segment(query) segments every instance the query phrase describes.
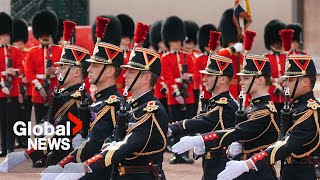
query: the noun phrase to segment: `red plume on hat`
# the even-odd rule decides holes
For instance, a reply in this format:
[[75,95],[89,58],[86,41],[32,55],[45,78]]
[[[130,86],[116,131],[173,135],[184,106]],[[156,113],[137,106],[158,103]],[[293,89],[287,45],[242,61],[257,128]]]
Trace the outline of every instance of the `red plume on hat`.
[[209,50],[210,48],[210,53],[214,53],[213,52],[217,47],[220,43],[219,41],[221,34],[221,32],[217,32],[217,31],[210,30],[210,38],[208,44]]
[[146,24],[139,22],[138,22],[136,26],[136,28],[134,34],[134,40],[135,44],[134,45],[135,47],[142,43],[143,43],[144,39],[145,40],[148,33],[150,29],[150,26]]
[[293,39],[294,30],[290,29],[284,29],[282,30],[279,31],[280,38],[281,36],[282,46],[286,52],[289,52],[291,48],[292,39]]
[[248,30],[245,30],[243,45],[244,46],[245,54],[247,54],[249,50],[250,51],[252,48],[253,43],[254,39],[255,35],[256,37],[256,32]]
[[64,27],[63,28],[63,38],[66,43],[69,42],[70,42],[71,39],[76,25],[77,25],[76,23],[68,20],[65,20],[63,23]]
[[97,43],[101,41],[101,37],[102,39],[105,35],[105,32],[108,25],[110,21],[110,19],[98,16],[96,19],[96,31]]

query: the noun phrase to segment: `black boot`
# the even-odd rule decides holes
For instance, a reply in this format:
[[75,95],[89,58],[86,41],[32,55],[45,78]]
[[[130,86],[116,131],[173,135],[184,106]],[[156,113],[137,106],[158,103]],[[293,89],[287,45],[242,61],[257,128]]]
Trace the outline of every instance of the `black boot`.
[[46,166],[46,158],[43,158],[39,160],[32,164],[34,165],[31,165],[35,168],[41,168]]

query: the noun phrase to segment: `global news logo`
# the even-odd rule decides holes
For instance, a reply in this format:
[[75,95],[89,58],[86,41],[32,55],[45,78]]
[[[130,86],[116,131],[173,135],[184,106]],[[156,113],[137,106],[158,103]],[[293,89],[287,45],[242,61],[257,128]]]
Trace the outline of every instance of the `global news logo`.
[[[16,122],[14,125],[13,130],[16,136],[29,136],[28,141],[28,149],[41,150],[51,150],[49,151],[58,150],[69,150],[71,147],[71,141],[70,137],[75,135],[81,131],[82,127],[82,121],[75,116],[69,111],[68,116],[69,121],[67,121],[65,125],[57,125],[55,126],[47,122],[40,124],[34,125],[32,128],[31,122],[26,123],[21,121]],[[71,122],[75,124],[75,128],[74,126],[71,133]],[[34,138],[30,137],[34,134]]]

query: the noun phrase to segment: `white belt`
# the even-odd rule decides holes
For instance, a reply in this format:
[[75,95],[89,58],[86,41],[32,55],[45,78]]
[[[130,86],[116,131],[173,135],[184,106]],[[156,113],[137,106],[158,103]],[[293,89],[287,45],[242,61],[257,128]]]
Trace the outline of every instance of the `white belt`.
[[182,82],[181,78],[175,78],[175,82],[178,83],[182,83]]
[[[3,76],[7,76],[7,72],[6,71],[2,71],[1,74]],[[19,69],[14,69],[14,71],[19,71]]]
[[[39,79],[46,79],[47,78],[45,74],[36,74],[36,78]],[[54,78],[57,76],[53,75],[50,75],[49,79],[50,78]]]

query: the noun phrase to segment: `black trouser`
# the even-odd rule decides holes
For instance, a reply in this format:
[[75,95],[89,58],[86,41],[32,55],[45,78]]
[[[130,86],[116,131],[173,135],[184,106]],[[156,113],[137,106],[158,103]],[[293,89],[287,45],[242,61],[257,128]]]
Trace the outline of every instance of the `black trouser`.
[[35,111],[35,116],[36,124],[37,124],[42,120],[44,116],[46,116],[49,109],[49,106],[45,106],[44,104],[37,103],[33,103],[33,104]]
[[[235,179],[238,180],[278,180],[277,176],[276,178],[276,173],[273,166],[266,166],[266,167],[257,171],[255,170],[251,170],[248,172],[243,173],[242,175]],[[296,179],[291,179],[294,180]]]
[[193,89],[195,103],[194,104],[193,111],[194,109],[193,116],[196,116],[198,111],[199,106],[199,102],[200,90],[198,89],[194,90]]
[[18,118],[19,110],[18,112],[19,106],[18,97],[11,97],[11,102],[7,103],[7,98],[0,98],[0,122],[1,150],[3,153],[7,151],[10,152],[14,151],[15,137],[15,135],[13,131],[13,127],[16,122],[17,122]]
[[318,179],[316,177],[315,169],[314,165],[310,164],[287,164],[283,166],[281,177],[281,180],[314,180]]
[[213,157],[213,159],[203,159],[202,164],[204,175],[203,173],[202,180],[208,180],[217,179],[218,174],[224,170],[227,162],[230,160],[225,156],[226,157]]
[[[20,104],[19,112],[19,116],[18,120],[21,121],[23,121],[26,125],[30,120],[31,119],[32,107],[31,96],[26,96],[26,98],[24,99],[22,104]],[[17,140],[20,145],[23,144],[27,144],[28,138],[28,136],[19,136],[18,135]]]
[[[168,107],[169,111],[170,121],[173,122],[180,121],[185,119],[189,119],[193,117],[193,112],[194,104],[187,104],[186,107],[186,111],[181,111],[181,105],[169,105]],[[173,145],[179,141],[181,137],[172,137],[172,138],[169,143],[172,145]],[[186,155],[188,158],[188,155],[189,151],[186,152],[181,155]],[[175,156],[178,156],[178,154],[175,154]]]

